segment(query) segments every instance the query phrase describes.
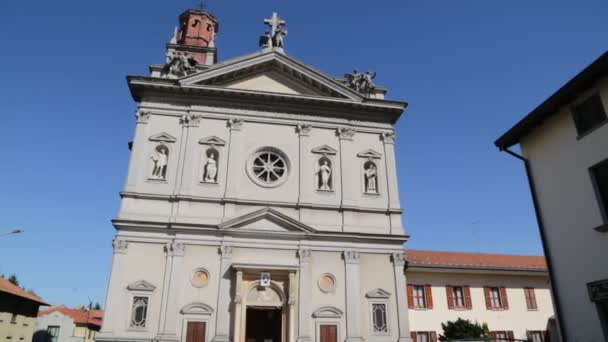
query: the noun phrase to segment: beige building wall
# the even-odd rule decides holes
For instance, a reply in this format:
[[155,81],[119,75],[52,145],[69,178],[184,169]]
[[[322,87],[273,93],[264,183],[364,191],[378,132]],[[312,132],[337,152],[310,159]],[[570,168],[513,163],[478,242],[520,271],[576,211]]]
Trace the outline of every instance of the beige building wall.
[[36,317],[33,317],[20,314],[16,315],[14,321],[12,312],[0,312],[0,341],[29,342],[33,339],[32,338],[36,321]]
[[[529,161],[546,235],[546,242],[551,253],[556,284],[554,288],[563,308],[563,317],[559,317],[567,329],[567,341],[597,341],[604,336],[596,306],[589,298],[587,283],[608,278],[608,234],[592,229],[604,224],[589,172],[590,167],[608,158],[608,125],[604,125],[583,137],[578,137],[569,109],[566,107],[545,122],[521,141],[522,152]],[[608,78],[598,82],[596,87],[579,96],[583,98],[598,90],[603,101],[604,108],[608,109]]]
[[[435,331],[438,337],[442,332],[441,323],[457,320],[459,318],[470,320],[474,322],[487,323],[490,331],[513,331],[515,339],[527,339],[526,331],[542,331],[546,330],[548,320],[554,313],[550,292],[548,275],[546,273],[541,275],[501,274],[493,272],[473,271],[469,272],[463,271],[422,271],[408,270],[406,273],[408,285],[431,285],[433,309],[409,309],[410,325],[411,331]],[[448,309],[446,286],[470,286],[472,309]],[[509,310],[487,310],[483,286],[506,287],[507,297]],[[538,310],[527,310],[524,291],[524,287],[534,287]]]

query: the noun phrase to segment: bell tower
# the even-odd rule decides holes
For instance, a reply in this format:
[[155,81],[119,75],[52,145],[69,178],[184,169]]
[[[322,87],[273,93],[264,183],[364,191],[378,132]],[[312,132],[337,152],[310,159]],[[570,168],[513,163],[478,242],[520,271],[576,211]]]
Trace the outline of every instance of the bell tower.
[[215,47],[215,37],[219,29],[219,23],[217,19],[206,10],[188,9],[179,16],[179,26],[174,33],[174,35],[167,47],[167,52],[169,53],[174,51],[180,54],[187,54],[191,56],[200,64],[207,65],[211,65],[215,63],[217,59],[217,50]]

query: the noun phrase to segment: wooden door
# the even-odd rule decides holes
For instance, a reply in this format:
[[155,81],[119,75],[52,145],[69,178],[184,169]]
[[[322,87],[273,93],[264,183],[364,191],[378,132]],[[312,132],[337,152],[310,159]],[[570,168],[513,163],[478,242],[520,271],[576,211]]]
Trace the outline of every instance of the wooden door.
[[187,327],[187,331],[186,342],[205,342],[206,328],[206,323],[204,322],[188,322]]
[[337,325],[320,325],[320,342],[337,342]]

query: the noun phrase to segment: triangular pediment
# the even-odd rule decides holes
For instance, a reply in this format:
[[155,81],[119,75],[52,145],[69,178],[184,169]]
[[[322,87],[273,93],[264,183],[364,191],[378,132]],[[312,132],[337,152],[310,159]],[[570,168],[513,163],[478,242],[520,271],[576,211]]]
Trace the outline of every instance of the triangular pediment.
[[311,152],[314,153],[322,154],[327,155],[335,155],[337,152],[337,150],[327,145],[323,145],[312,149]]
[[297,233],[301,234],[306,233],[312,233],[316,232],[313,228],[280,212],[270,208],[265,208],[232,219],[219,225],[218,228],[224,230],[233,230],[265,232],[288,233]]
[[375,159],[380,159],[382,155],[379,153],[371,149],[368,149],[358,153],[357,156],[362,158]]
[[161,133],[155,134],[149,137],[149,140],[152,141],[163,142],[172,143],[176,141],[176,138],[167,133],[163,132]]
[[327,75],[291,57],[275,51],[256,53],[220,63],[178,80],[181,86],[207,85],[239,90],[291,95],[301,95],[329,97],[362,101],[363,96]]
[[366,297],[369,298],[381,298],[385,299],[390,297],[390,293],[387,291],[380,288],[376,288],[366,293]]
[[220,146],[224,146],[226,143],[226,141],[216,136],[210,136],[199,140],[199,144],[209,145]]
[[128,285],[126,289],[133,291],[154,291],[156,287],[150,283],[144,280],[139,280]]

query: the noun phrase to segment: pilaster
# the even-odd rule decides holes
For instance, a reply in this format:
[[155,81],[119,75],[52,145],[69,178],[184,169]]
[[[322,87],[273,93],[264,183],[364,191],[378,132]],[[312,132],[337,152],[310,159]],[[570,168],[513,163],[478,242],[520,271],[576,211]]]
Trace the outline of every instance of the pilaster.
[[[385,132],[380,135],[380,139],[382,140],[384,149],[385,171],[387,188],[388,204],[388,210],[396,209],[400,209],[399,193],[398,188],[397,172],[395,159],[394,142],[395,136],[394,132]],[[391,216],[391,234],[404,234],[400,215],[395,215],[396,217]]]
[[289,332],[288,342],[296,342],[295,327],[295,309],[297,293],[297,284],[295,278],[295,271],[289,271],[289,288],[288,299],[289,313],[289,317],[288,334]]
[[242,298],[241,289],[242,285],[243,271],[241,270],[237,270],[236,273],[235,287],[234,310],[234,325],[233,341],[238,342],[241,340],[240,337],[241,324]]
[[130,153],[130,158],[127,175],[127,179],[124,191],[136,191],[138,180],[145,179],[148,175],[145,170],[147,159],[146,160],[147,155],[145,151],[145,145],[146,137],[149,136],[148,127],[148,123],[152,115],[150,112],[138,109],[135,114],[136,120],[135,130]]
[[314,332],[311,318],[312,310],[310,306],[312,295],[312,272],[310,263],[311,259],[311,250],[302,248],[298,252],[300,263],[299,299],[298,303],[299,311],[298,317],[299,321],[298,328],[298,335],[297,342],[310,342],[313,340]]
[[220,248],[220,273],[218,291],[218,298],[216,314],[215,316],[216,322],[215,336],[212,338],[212,342],[230,342],[230,304],[231,276],[232,253],[233,247],[224,243]]
[[362,188],[357,185],[361,184],[361,169],[345,169],[344,165],[353,165],[344,160],[347,158],[353,158],[356,154],[354,143],[355,129],[348,127],[341,127],[337,129],[337,135],[339,139],[340,153],[341,176],[340,174],[342,196],[341,203],[342,206],[357,206],[359,203],[358,199],[361,197]]
[[99,334],[104,335],[111,335],[117,328],[114,318],[119,315],[113,314],[120,311],[124,307],[122,298],[119,296],[124,292],[120,291],[114,291],[114,289],[120,289],[125,283],[123,275],[124,263],[124,259],[126,255],[128,246],[128,242],[125,240],[117,237],[112,241],[113,251],[112,265],[107,294],[106,299],[106,305],[105,312],[110,313],[104,318],[101,330]]
[[345,265],[346,307],[346,342],[362,342],[363,340],[360,328],[361,324],[360,320],[361,314],[360,308],[361,304],[360,275],[360,255],[358,251],[352,250],[345,250],[343,254]]
[[226,174],[226,188],[224,196],[226,198],[236,198],[238,197],[243,168],[241,167],[245,164],[242,137],[242,131],[244,123],[243,119],[235,118],[228,120],[227,124],[230,131],[229,145],[228,150],[228,160]]
[[298,124],[296,127],[296,132],[298,135],[299,155],[298,157],[299,163],[299,170],[298,174],[299,178],[298,183],[298,205],[303,202],[308,204],[310,200],[307,195],[312,184],[308,184],[306,181],[307,177],[304,176],[307,171],[304,167],[309,165],[306,162],[307,148],[308,144],[306,143],[313,125],[307,124]]
[[177,300],[177,292],[174,288],[179,274],[185,250],[185,244],[172,241],[164,245],[164,249],[166,254],[165,275],[164,273],[163,289],[161,301],[161,306],[159,328],[156,339],[159,341],[177,341],[177,321],[176,317],[178,313]]
[[408,299],[405,293],[406,286],[405,269],[405,263],[404,254],[401,252],[391,254],[391,259],[394,266],[395,290],[396,295],[395,296],[396,303],[399,334],[398,342],[411,342],[412,340],[410,335],[408,311]]
[[180,164],[181,166],[178,172],[178,187],[177,193],[181,194],[190,195],[192,188],[197,181],[197,176],[201,166],[195,164],[199,159],[194,156],[190,156],[189,153],[196,153],[197,149],[194,147],[198,146],[196,139],[196,130],[199,126],[202,117],[197,114],[188,113],[181,118],[180,122],[182,125],[184,143],[182,157]]

